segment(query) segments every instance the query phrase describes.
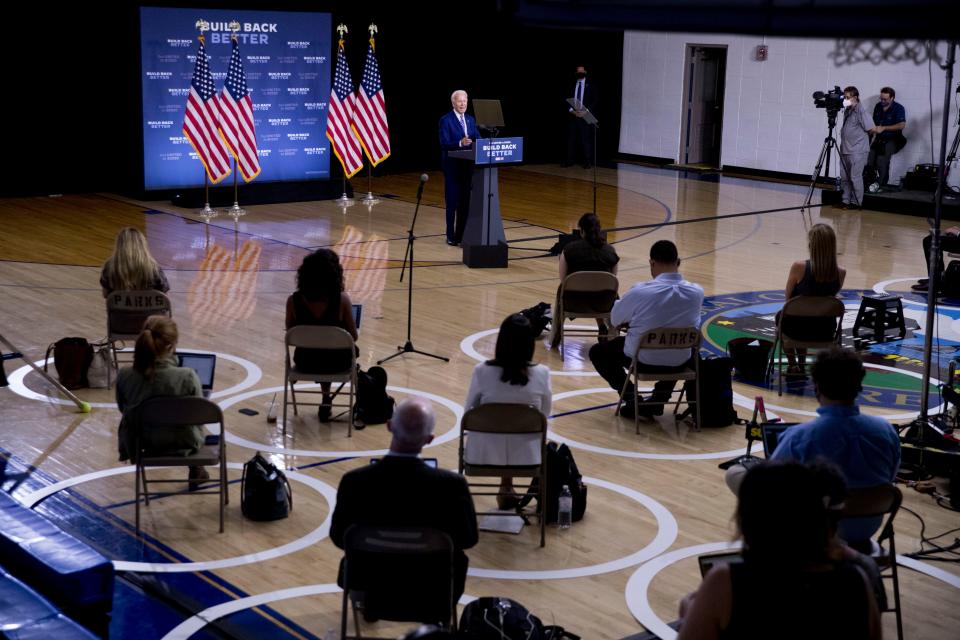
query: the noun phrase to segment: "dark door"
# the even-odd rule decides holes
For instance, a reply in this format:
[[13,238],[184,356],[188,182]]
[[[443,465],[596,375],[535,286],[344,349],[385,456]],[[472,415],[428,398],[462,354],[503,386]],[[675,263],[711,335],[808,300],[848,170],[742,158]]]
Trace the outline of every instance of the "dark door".
[[719,168],[720,159],[726,53],[726,47],[688,46],[686,70],[684,129],[684,143],[683,164],[704,164]]

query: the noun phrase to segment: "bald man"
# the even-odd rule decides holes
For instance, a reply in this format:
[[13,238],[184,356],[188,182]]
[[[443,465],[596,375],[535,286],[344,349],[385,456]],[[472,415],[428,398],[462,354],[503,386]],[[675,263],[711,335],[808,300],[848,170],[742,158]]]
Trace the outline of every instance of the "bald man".
[[353,470],[344,475],[339,485],[336,505],[332,518],[330,537],[334,544],[342,549],[346,530],[353,524],[377,526],[430,527],[449,534],[454,546],[455,584],[455,600],[463,593],[468,561],[463,550],[474,546],[478,542],[477,520],[473,502],[464,478],[456,473],[428,466],[419,456],[422,448],[434,439],[435,416],[431,403],[422,397],[411,397],[398,404],[387,426],[392,436],[389,453],[377,463]]

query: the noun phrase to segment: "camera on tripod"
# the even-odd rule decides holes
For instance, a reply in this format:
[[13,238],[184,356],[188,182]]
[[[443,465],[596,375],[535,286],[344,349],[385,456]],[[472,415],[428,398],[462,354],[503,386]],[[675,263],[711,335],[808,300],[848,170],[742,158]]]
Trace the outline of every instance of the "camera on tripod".
[[825,109],[830,113],[837,114],[843,107],[843,92],[838,85],[831,90],[827,92],[816,91],[812,95],[814,102],[816,108],[821,108]]

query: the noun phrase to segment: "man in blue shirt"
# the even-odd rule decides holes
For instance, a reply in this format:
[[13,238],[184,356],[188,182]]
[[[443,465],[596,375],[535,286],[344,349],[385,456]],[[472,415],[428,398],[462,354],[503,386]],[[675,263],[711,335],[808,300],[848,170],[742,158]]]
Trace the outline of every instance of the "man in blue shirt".
[[[811,371],[819,404],[818,418],[785,431],[771,458],[775,460],[790,459],[805,463],[822,460],[835,464],[843,474],[849,488],[862,488],[893,482],[900,464],[900,443],[897,431],[883,418],[861,414],[856,402],[865,373],[862,362],[856,352],[850,349],[834,348],[820,353]],[[880,525],[878,517],[841,521],[839,535],[851,544],[867,541]]]
[[900,151],[906,143],[906,138],[902,135],[906,124],[905,108],[899,103],[894,100],[896,94],[894,89],[890,87],[883,87],[880,91],[880,100],[874,108],[873,113],[876,135],[872,144],[868,160],[868,166],[875,166],[878,172],[879,181],[882,186],[887,185],[889,177],[889,166],[892,155]]

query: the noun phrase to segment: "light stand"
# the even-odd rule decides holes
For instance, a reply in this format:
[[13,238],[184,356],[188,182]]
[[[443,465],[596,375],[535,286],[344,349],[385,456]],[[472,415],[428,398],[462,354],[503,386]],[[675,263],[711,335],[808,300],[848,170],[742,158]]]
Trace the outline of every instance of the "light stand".
[[449,362],[449,358],[416,349],[413,345],[411,337],[412,329],[412,306],[414,251],[415,238],[414,231],[422,196],[424,184],[428,179],[428,174],[421,174],[419,183],[416,206],[408,233],[408,243],[400,278],[402,282],[407,263],[407,257],[409,257],[410,271],[410,276],[408,280],[408,304],[406,341],[403,346],[397,346],[397,352],[377,362],[378,366],[406,353],[415,353]]
[[836,125],[836,118],[838,111],[827,110],[828,123],[828,135],[824,140],[818,159],[813,172],[807,194],[803,204],[800,209],[801,215],[809,208],[815,191],[817,182],[821,174],[821,170],[825,168],[824,177],[829,178],[831,153],[838,147],[833,131]]
[[935,321],[937,294],[940,278],[939,268],[941,244],[940,240],[942,205],[945,183],[947,144],[947,131],[949,123],[950,101],[957,41],[952,40],[947,43],[947,55],[944,67],[946,72],[946,84],[943,110],[937,187],[935,197],[935,207],[928,267],[929,280],[925,329],[920,413],[917,419],[908,425],[906,433],[902,439],[915,442],[920,452],[920,466],[923,467],[923,452],[929,444],[939,444],[942,436],[940,429],[929,420],[928,413],[929,389],[931,375],[933,336]]

